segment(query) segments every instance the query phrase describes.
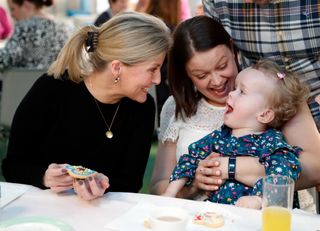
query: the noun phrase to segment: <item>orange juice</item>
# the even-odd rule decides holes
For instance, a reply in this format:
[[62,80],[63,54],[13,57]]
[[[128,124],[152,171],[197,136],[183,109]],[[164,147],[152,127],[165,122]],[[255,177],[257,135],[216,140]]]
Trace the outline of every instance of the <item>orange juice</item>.
[[263,226],[262,231],[290,231],[291,217],[290,211],[288,209],[280,207],[272,206],[263,209],[262,214]]

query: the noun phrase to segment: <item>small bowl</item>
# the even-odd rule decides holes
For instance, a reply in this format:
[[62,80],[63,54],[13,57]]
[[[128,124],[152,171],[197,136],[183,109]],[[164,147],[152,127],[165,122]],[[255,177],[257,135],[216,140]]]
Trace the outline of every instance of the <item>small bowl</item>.
[[181,208],[173,207],[160,207],[152,211],[150,218],[150,227],[152,231],[185,231],[186,229],[187,224],[188,220],[188,213],[182,209]]

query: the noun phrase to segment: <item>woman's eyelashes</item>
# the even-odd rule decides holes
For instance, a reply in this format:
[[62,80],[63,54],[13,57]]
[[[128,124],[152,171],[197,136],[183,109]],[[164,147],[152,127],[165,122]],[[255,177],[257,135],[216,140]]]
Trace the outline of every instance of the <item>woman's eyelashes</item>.
[[224,64],[220,64],[217,68],[219,70],[223,70],[227,67],[227,63],[222,63]]
[[204,79],[206,78],[208,74],[200,74],[202,75],[197,75],[196,78],[201,79],[199,80]]

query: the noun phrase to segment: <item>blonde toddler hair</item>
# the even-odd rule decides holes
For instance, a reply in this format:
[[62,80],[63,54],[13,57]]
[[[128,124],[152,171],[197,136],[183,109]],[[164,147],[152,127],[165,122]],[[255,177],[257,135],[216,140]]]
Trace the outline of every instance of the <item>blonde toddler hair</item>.
[[294,117],[302,103],[307,101],[309,94],[309,88],[305,84],[300,82],[296,74],[281,68],[275,63],[269,60],[261,60],[251,67],[264,73],[264,74],[273,78],[277,81],[276,88],[268,98],[271,109],[274,111],[275,115],[274,119],[268,125],[275,128],[279,129],[283,124],[289,120]]

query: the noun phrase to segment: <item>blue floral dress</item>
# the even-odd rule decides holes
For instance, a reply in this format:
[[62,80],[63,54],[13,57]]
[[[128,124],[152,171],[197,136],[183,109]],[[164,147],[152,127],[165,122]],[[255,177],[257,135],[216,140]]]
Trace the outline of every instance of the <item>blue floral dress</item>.
[[[200,160],[204,159],[213,152],[219,153],[225,156],[250,156],[259,158],[259,162],[265,166],[266,175],[285,175],[290,177],[296,181],[301,171],[301,167],[298,158],[302,149],[288,145],[280,131],[273,129],[269,129],[261,134],[253,134],[237,137],[232,136],[230,127],[223,125],[220,130],[216,130],[196,142],[192,143],[189,147],[189,153],[182,155],[170,178],[170,182],[182,178],[189,178],[188,184],[190,184],[194,178],[196,169]],[[209,201],[226,204],[233,204],[242,196],[251,196],[255,195],[262,196],[262,179],[259,179],[253,187],[248,186],[235,180],[228,180],[221,186],[219,190],[213,191],[209,198]]]

